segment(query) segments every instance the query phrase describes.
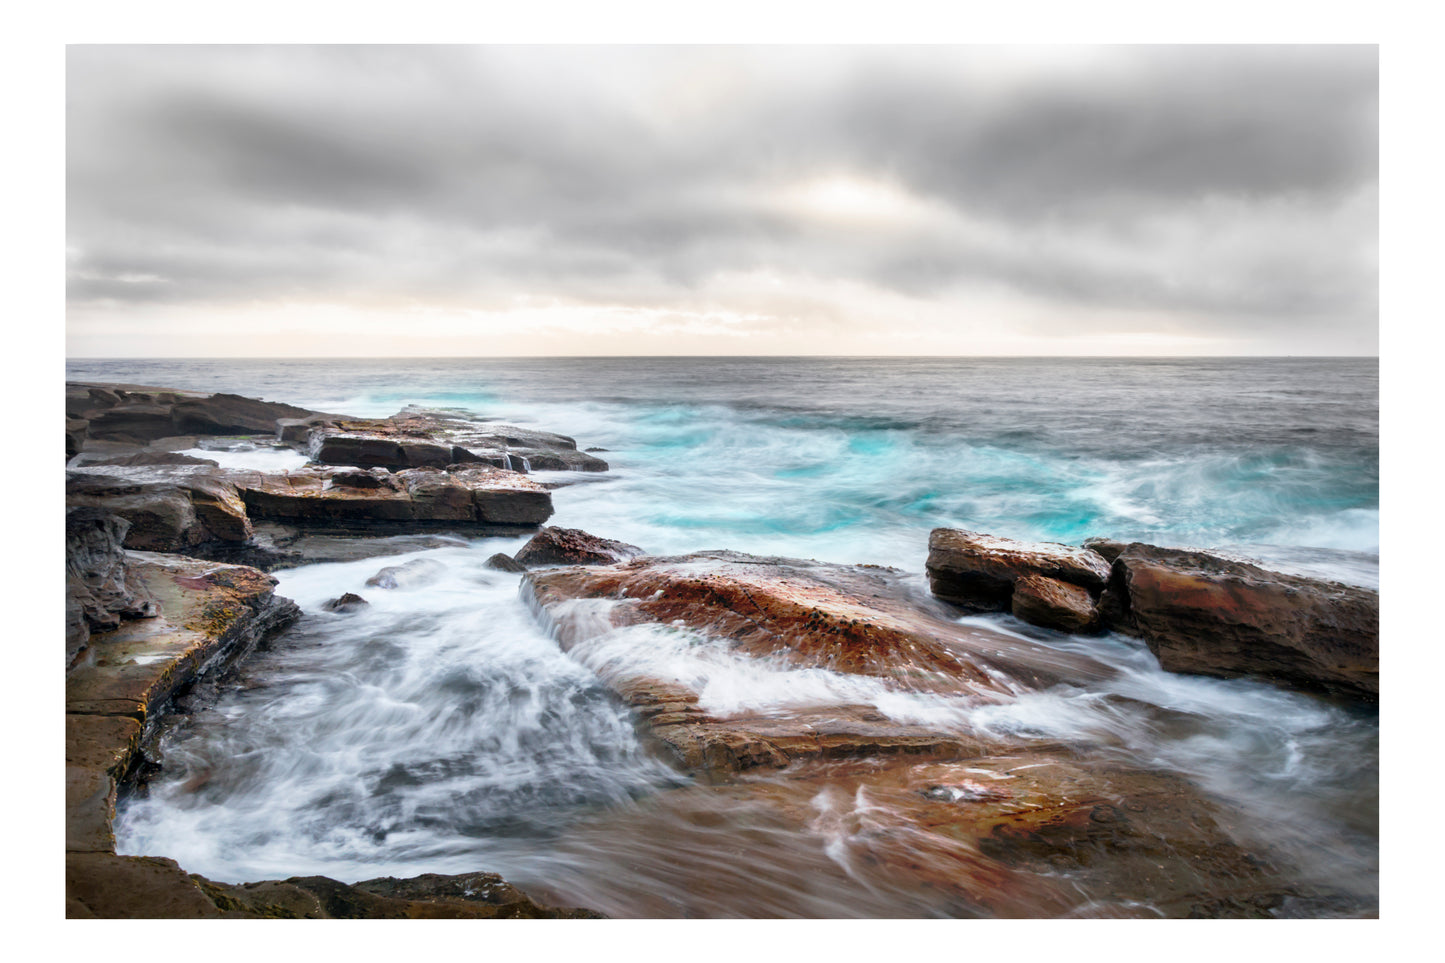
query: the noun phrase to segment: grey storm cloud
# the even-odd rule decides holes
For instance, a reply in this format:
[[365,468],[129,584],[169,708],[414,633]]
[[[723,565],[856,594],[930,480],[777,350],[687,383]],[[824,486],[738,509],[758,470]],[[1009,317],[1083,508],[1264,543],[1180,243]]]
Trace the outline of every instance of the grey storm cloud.
[[[999,285],[1063,303],[1191,311],[1227,330],[1262,325],[1283,329],[1375,325],[1378,58],[1374,47],[1105,48],[1075,71],[1021,70],[991,82],[986,52],[968,48],[73,47],[69,50],[67,97],[69,295],[73,304],[192,303],[361,296],[490,304],[519,291],[602,301],[664,305],[731,271],[780,270],[927,299],[965,282]],[[839,174],[885,182],[938,215],[898,232],[857,231],[805,219],[776,199],[807,179]]]

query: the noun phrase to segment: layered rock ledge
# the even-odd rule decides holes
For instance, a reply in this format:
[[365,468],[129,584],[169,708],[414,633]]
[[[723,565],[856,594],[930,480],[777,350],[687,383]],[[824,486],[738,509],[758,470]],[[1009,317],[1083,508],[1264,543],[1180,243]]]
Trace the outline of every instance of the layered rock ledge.
[[1333,582],[1268,571],[1258,566],[1207,553],[1130,543],[1115,557],[1109,589],[1112,627],[1142,637],[1165,670],[1223,677],[1254,676],[1298,688],[1319,690],[1370,702],[1379,696],[1379,597],[1377,592]]
[[[76,382],[67,384],[67,505],[112,513],[129,522],[125,545],[130,549],[176,553],[270,569],[307,562],[341,560],[426,547],[427,536],[454,533],[470,536],[507,535],[537,528],[553,514],[550,490],[566,481],[539,482],[524,476],[530,471],[606,472],[608,464],[577,449],[575,439],[552,433],[495,424],[460,411],[437,411],[410,407],[387,419],[357,419],[227,394],[208,394],[143,386]],[[181,453],[199,446],[217,448],[238,444],[245,448],[290,448],[310,455],[308,466],[288,471],[250,471],[221,468],[216,460]]]
[[1033,624],[1069,632],[1112,630],[1142,637],[1166,670],[1225,677],[1252,676],[1289,686],[1370,702],[1378,700],[1379,595],[1373,591],[1326,580],[1270,571],[1260,566],[1209,552],[1091,538],[1082,548],[1047,543],[1026,543],[964,530],[936,529],[930,537],[927,571],[934,596],[970,611],[1008,611]]

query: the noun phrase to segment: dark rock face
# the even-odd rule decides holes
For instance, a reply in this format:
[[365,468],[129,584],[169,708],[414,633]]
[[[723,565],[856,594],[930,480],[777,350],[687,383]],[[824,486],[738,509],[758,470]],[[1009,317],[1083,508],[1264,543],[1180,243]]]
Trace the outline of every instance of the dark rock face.
[[515,573],[519,573],[526,570],[524,566],[520,564],[513,558],[503,553],[497,553],[488,558],[485,564],[490,568],[501,571]]
[[187,492],[174,483],[131,478],[126,476],[84,472],[68,472],[67,477],[67,506],[96,508],[122,517],[130,524],[124,541],[126,548],[143,551],[170,551],[193,546],[207,539]]
[[346,419],[317,425],[308,435],[308,453],[316,463],[399,470],[410,468],[473,464],[485,464],[514,471],[607,471],[607,462],[578,450],[574,439],[553,433],[480,422],[454,413],[409,408],[387,419]]
[[232,919],[565,919],[605,917],[590,910],[543,907],[495,874],[478,873],[449,876],[429,874],[409,879],[380,878],[347,885],[326,877],[303,877],[243,884],[218,883],[184,871],[172,859],[122,856],[107,853],[69,853],[66,865],[66,918]]
[[73,382],[67,384],[67,417],[88,420],[87,435],[93,439],[141,444],[177,435],[221,435],[274,434],[278,432],[277,419],[304,419],[319,414],[295,406],[262,401],[229,394],[211,394],[138,386]]
[[82,449],[88,433],[89,422],[82,419],[66,417],[66,457],[67,461],[76,456]]
[[114,453],[88,452],[77,455],[67,463],[67,468],[79,468],[95,466],[112,466],[123,467],[165,465],[185,465],[219,467],[216,461],[183,454],[179,452],[144,449],[125,453]]
[[322,605],[323,610],[333,612],[351,612],[367,606],[370,604],[366,599],[353,593],[348,592],[337,598],[329,600]]
[[97,509],[79,508],[68,511],[66,516],[67,640],[66,663],[71,666],[86,646],[92,632],[102,632],[118,627],[123,619],[150,618],[157,614],[157,604],[141,583],[128,584],[127,564],[122,542],[129,525],[124,519]]
[[1102,557],[1087,549],[1051,543],[1032,543],[954,529],[935,529],[930,536],[926,567],[933,594],[943,600],[971,609],[989,611],[1009,610],[1015,583],[1022,577],[1036,575],[1083,587],[1093,594],[1102,590],[1109,577],[1109,565]]
[[1093,537],[1083,541],[1083,547],[1093,551],[1098,554],[1111,564],[1123,551],[1130,543],[1103,537]]
[[1011,601],[1011,610],[1013,615],[1032,624],[1071,633],[1091,632],[1098,627],[1099,617],[1095,604],[1086,588],[1038,575],[1029,575],[1019,579],[1015,585]]
[[295,406],[246,398],[238,395],[221,393],[206,397],[182,400],[171,406],[171,418],[174,428],[172,434],[224,435],[273,434],[277,431],[277,420],[283,418],[289,419],[304,418],[316,413]]
[[591,535],[581,530],[546,527],[526,543],[515,555],[514,561],[526,569],[550,565],[608,565],[644,554],[643,550],[635,546]]
[[1361,588],[1267,571],[1256,566],[1203,553],[1132,543],[1116,558],[1110,592],[1119,596],[1117,619],[1144,639],[1166,670],[1229,677],[1252,675],[1293,686],[1324,690],[1371,701],[1378,697],[1378,594]]

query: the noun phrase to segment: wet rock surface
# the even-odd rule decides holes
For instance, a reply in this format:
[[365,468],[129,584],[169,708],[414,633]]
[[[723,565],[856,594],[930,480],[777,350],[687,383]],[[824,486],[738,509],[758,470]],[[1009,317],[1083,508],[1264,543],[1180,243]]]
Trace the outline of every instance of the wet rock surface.
[[[1103,677],[1112,671],[1086,657],[1065,654],[1025,640],[951,622],[942,607],[921,597],[902,574],[872,568],[714,552],[677,557],[643,558],[602,568],[569,568],[529,574],[523,583],[536,607],[549,619],[563,649],[575,650],[617,629],[646,623],[689,627],[726,642],[729,650],[753,658],[777,660],[788,665],[876,678],[898,691],[948,692],[985,702],[1006,700],[1015,687]],[[974,740],[959,733],[894,722],[869,706],[833,704],[762,713],[705,711],[698,706],[699,693],[682,684],[649,676],[644,658],[634,666],[615,658],[595,667],[605,683],[636,708],[651,730],[689,770],[713,774],[762,766],[779,766],[797,758],[868,752],[956,753],[974,749]],[[608,600],[603,606],[577,605],[583,599]]]
[[[919,900],[935,900],[938,916],[1214,917],[1370,913],[1353,895],[1294,876],[1266,841],[1237,835],[1226,810],[1185,777],[1123,761],[1104,749],[961,724],[901,722],[873,704],[770,703],[766,710],[712,708],[699,683],[658,675],[650,651],[662,632],[692,631],[731,657],[867,677],[895,692],[950,694],[959,706],[1001,706],[1051,686],[1096,681],[1114,671],[1092,660],[956,621],[904,574],[871,568],[712,552],[528,573],[523,587],[562,645],[632,707],[643,730],[699,782],[666,792],[639,809],[604,815],[578,833],[639,834],[642,863],[668,849],[703,845],[694,834],[715,819],[736,827],[740,812],[755,811],[759,837],[799,849],[790,858],[810,880],[837,871],[839,864],[880,896],[879,915],[918,915]],[[628,912],[655,904],[658,915],[717,915],[704,896],[713,887],[738,915],[808,915],[795,894],[757,902],[679,867],[677,888],[659,894],[629,892]],[[815,866],[799,838],[821,840],[835,864]],[[753,845],[750,833],[738,830],[737,846]]]
[[1086,588],[1039,575],[1029,575],[1019,579],[1015,584],[1011,599],[1011,611],[1014,616],[1032,624],[1070,633],[1092,632],[1099,627],[1100,617],[1096,604]]
[[1008,611],[1016,582],[1028,576],[1039,576],[1082,587],[1094,595],[1103,589],[1109,578],[1109,564],[1103,557],[1088,549],[1052,543],[1024,542],[981,533],[952,529],[935,529],[930,535],[926,568],[933,595],[953,604],[979,611]]
[[547,527],[531,538],[514,556],[514,562],[526,569],[552,565],[607,565],[644,554],[643,550],[633,545],[599,537],[577,529]]
[[1379,698],[1379,593],[1352,586],[1268,571],[1258,566],[1206,553],[1131,543],[1115,558],[1109,592],[1117,599],[1114,626],[1141,636],[1166,670],[1227,677],[1252,675],[1287,685],[1330,692],[1368,701]]
[[270,522],[316,534],[384,537],[394,535],[455,531],[471,535],[512,534],[538,525],[552,515],[551,493],[519,473],[484,466],[371,473],[322,467],[275,473],[221,469],[191,464],[99,465],[67,472],[67,502],[69,506],[94,508],[120,516],[129,523],[125,546],[140,551],[174,552],[268,567],[296,554],[274,548],[274,539],[256,539],[258,523]]
[[490,423],[456,411],[441,411],[410,407],[387,419],[347,419],[311,424],[306,436],[306,450],[314,461],[325,464],[399,469],[477,463],[517,471],[608,471],[609,464],[593,455],[578,451],[575,440],[561,434]]
[[123,620],[154,617],[158,612],[156,603],[140,580],[130,577],[123,542],[130,523],[115,515],[92,508],[73,508],[66,514],[66,665],[71,667],[87,647],[91,634],[117,628]]
[[[1327,885],[1293,883],[1281,872],[1267,846],[1236,840],[1224,812],[1188,781],[1167,773],[1134,769],[1073,749],[1058,746],[983,752],[951,758],[900,755],[811,760],[777,771],[752,770],[718,784],[689,786],[661,793],[636,808],[609,812],[571,831],[562,848],[582,850],[618,836],[636,841],[631,852],[640,865],[670,867],[665,874],[616,879],[593,900],[600,909],[620,915],[778,917],[831,915],[827,906],[810,902],[810,894],[849,881],[873,893],[872,917],[1041,918],[1267,917],[1290,914],[1348,915],[1360,905]],[[717,825],[734,827],[728,846],[742,857],[723,866],[675,857],[705,850]],[[736,866],[779,864],[795,867],[795,875],[774,879],[739,875]]]
[[329,600],[322,605],[323,610],[330,612],[352,612],[366,607],[370,604],[364,597],[348,592],[334,599]]

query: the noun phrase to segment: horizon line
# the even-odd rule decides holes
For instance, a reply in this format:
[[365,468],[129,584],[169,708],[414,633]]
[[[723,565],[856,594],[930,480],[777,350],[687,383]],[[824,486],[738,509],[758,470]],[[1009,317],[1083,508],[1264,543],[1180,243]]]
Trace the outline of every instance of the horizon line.
[[897,355],[761,354],[724,355],[656,354],[637,355],[615,354],[557,355],[427,355],[405,356],[369,355],[263,355],[233,356],[224,355],[146,356],[65,356],[65,362],[128,361],[379,361],[548,360],[652,360],[674,359],[683,360],[767,360],[1073,360],[1308,360],[1380,360],[1377,354],[1255,354],[1233,355],[1194,354],[1180,355],[969,355],[947,354]]

